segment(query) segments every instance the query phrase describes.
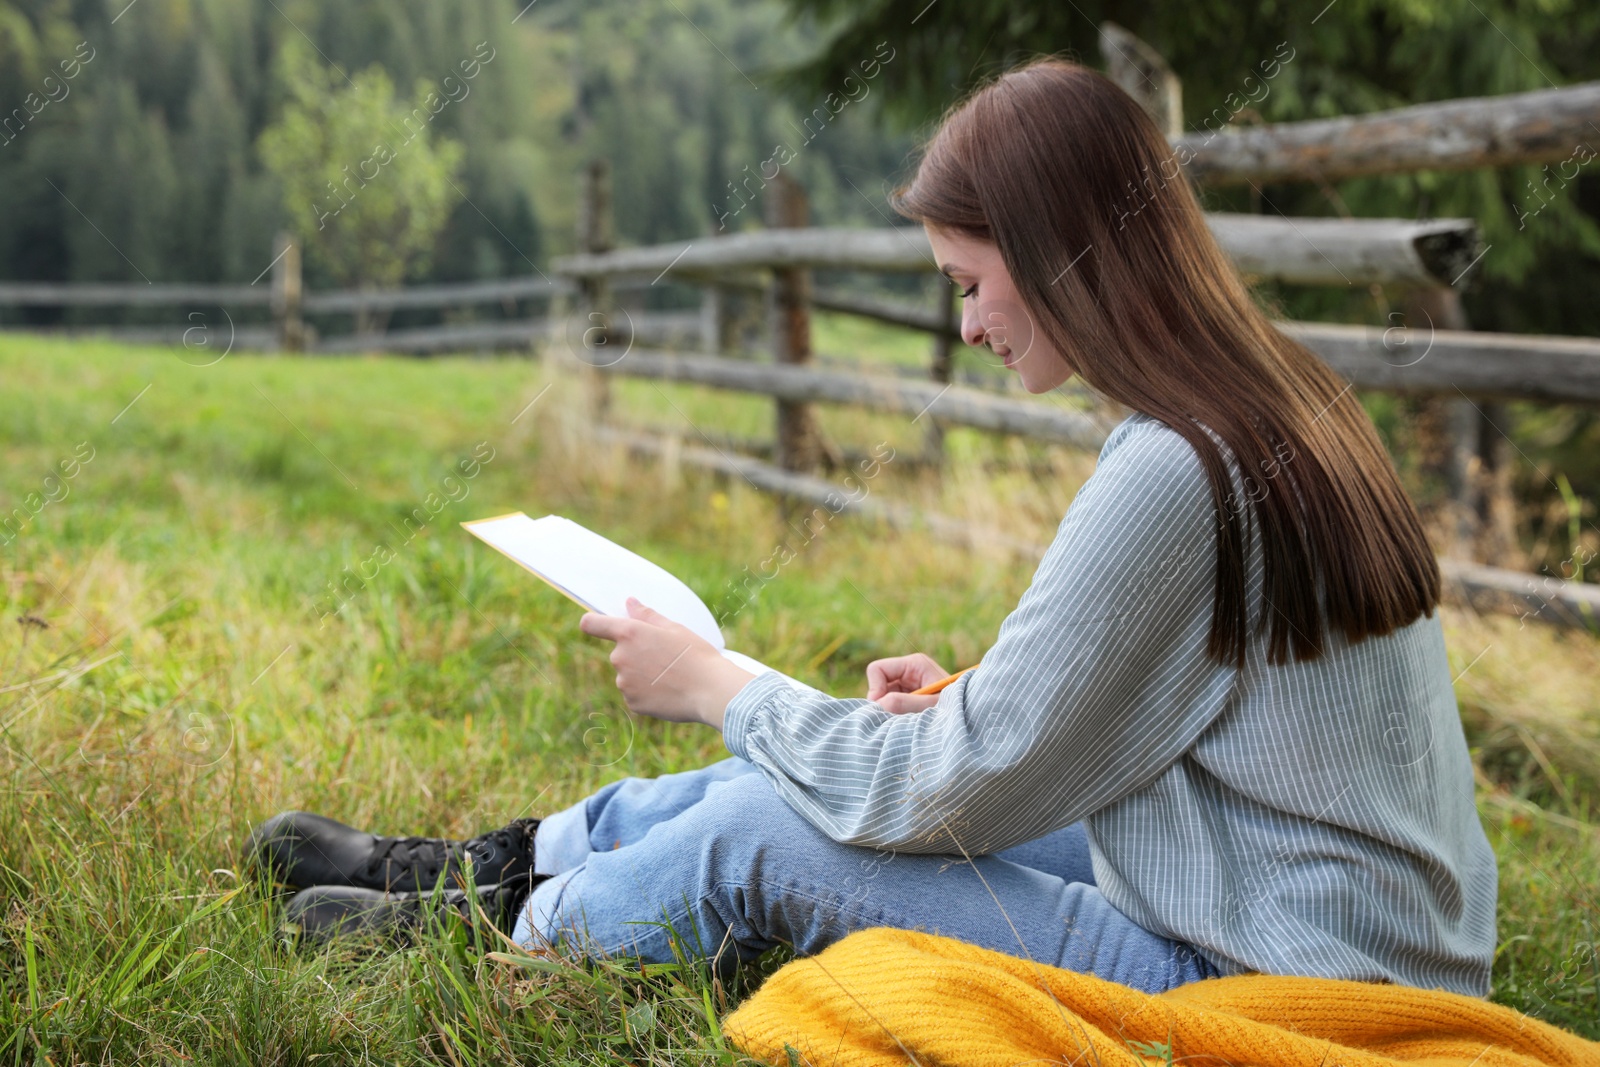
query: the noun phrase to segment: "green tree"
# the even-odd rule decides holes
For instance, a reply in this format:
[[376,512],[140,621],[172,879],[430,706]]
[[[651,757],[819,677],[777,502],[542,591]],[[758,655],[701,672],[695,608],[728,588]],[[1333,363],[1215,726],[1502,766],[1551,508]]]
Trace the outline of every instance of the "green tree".
[[300,48],[284,48],[281,78],[291,95],[278,120],[263,131],[257,143],[258,157],[279,182],[285,211],[306,252],[339,283],[363,287],[392,286],[426,269],[439,233],[447,222],[464,153],[460,142],[432,134],[431,121],[452,102],[426,80],[417,81],[411,104],[398,103],[390,77],[376,64],[351,78],[316,64]]

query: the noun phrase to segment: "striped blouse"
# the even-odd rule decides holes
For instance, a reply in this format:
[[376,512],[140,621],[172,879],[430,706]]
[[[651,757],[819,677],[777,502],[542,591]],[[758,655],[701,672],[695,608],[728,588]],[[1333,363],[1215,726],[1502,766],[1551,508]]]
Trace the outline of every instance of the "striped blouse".
[[1146,929],[1193,945],[1225,974],[1247,971],[1388,981],[1484,996],[1495,946],[1496,861],[1476,812],[1472,774],[1438,615],[1424,616],[1390,634],[1352,644],[1330,630],[1319,660],[1271,666],[1255,625],[1263,608],[1260,536],[1251,539],[1251,639],[1242,669],[1206,658],[1215,568],[1214,504],[1199,460],[1190,443],[1158,421],[1137,413],[1117,426],[1102,448],[1097,469],[1075,497],[1029,586],[981,661],[924,712],[895,716],[863,698],[834,698],[767,672],[747,683],[725,708],[726,748],[754,764],[797,812],[838,842],[909,852],[987,854],[1084,821],[1097,884],[1109,903]]

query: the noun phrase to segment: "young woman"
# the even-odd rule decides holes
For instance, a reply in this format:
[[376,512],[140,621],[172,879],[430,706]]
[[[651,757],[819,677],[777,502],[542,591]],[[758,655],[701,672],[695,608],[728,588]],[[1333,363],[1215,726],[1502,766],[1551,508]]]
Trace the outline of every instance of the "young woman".
[[999,76],[949,112],[893,206],[926,227],[939,268],[962,287],[965,340],[992,348],[1035,394],[1074,377],[1134,412],[1112,432],[1024,595],[978,667],[934,697],[910,694],[946,671],[923,654],[873,662],[867,698],[836,698],[742,670],[685,629],[636,604],[629,618],[583,615],[582,632],[613,642],[618,687],[632,712],[720,729],[733,758],[685,773],[615,782],[568,810],[469,842],[379,838],[295,812],[263,827],[255,848],[291,885],[332,884],[300,893],[291,910],[313,933],[376,915],[415,915],[414,891],[472,860],[477,881],[533,889],[510,895],[518,941],[670,960],[669,926],[708,956],[749,958],[782,941],[808,954],[863,926],[921,928],[1152,991],[1239,971],[1352,978],[1486,994],[1495,939],[1496,863],[1480,824],[1436,605],[1441,578],[1419,521],[1369,420],[1347,384],[1267,321],[1214,241],[1171,148],[1136,104],[1100,74],[1049,58]]

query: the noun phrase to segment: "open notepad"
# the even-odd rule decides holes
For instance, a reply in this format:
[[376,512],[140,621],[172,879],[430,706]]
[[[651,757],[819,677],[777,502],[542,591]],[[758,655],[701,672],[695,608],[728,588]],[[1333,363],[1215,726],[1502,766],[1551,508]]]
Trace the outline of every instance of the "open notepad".
[[[726,658],[758,675],[774,669],[728,647],[711,611],[691,588],[667,570],[573,521],[553,514],[534,520],[521,512],[461,523],[467,531],[505,555],[584,608],[598,613],[626,617],[626,598],[631,596],[706,639]],[[797,687],[813,688],[774,670]]]

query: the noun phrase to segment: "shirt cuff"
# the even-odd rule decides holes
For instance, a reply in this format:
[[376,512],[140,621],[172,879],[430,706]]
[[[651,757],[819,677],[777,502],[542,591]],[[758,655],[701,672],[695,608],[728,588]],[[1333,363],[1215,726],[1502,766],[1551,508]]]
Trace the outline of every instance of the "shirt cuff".
[[792,687],[782,675],[774,671],[767,671],[748,681],[729,702],[725,708],[722,731],[725,744],[730,753],[748,762],[747,737],[757,712],[784,694],[792,691]]

